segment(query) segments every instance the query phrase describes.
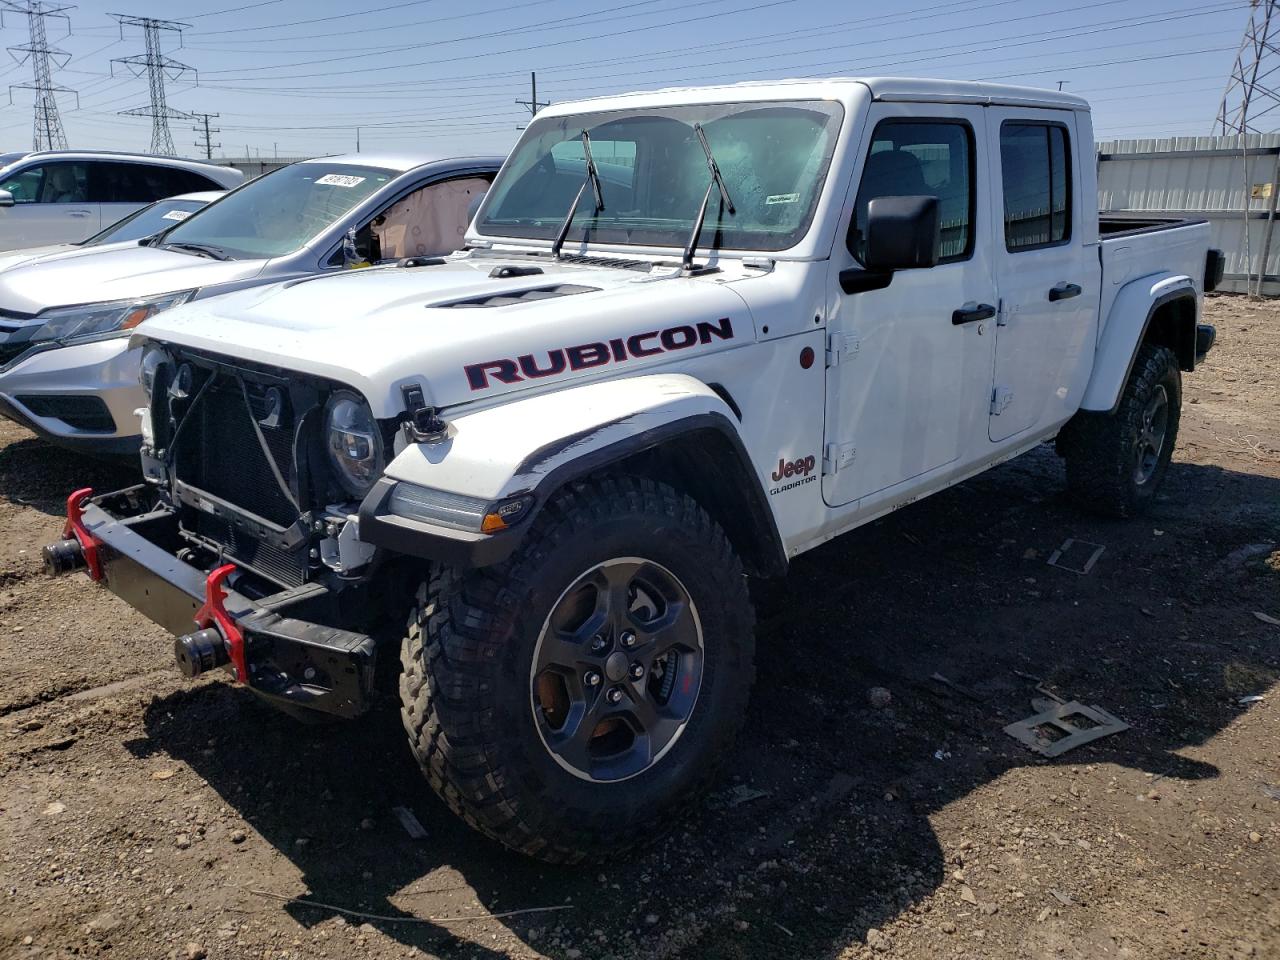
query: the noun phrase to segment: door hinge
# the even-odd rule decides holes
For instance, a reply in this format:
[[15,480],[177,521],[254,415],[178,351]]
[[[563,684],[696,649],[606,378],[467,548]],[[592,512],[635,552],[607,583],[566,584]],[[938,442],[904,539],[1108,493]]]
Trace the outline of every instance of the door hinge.
[[860,351],[860,340],[856,332],[850,331],[829,334],[826,353],[826,367],[832,367],[838,365],[842,360],[851,359]]
[[1015,308],[1005,304],[1003,299],[997,300],[997,308],[996,323],[997,327],[1007,326],[1011,315]]
[[852,442],[846,443],[830,443],[825,446],[823,460],[823,475],[836,473],[842,468],[852,463],[856,456],[856,448]]
[[993,390],[990,407],[990,413],[994,416],[999,416],[1012,403],[1014,396],[1012,390],[1006,387],[997,387]]

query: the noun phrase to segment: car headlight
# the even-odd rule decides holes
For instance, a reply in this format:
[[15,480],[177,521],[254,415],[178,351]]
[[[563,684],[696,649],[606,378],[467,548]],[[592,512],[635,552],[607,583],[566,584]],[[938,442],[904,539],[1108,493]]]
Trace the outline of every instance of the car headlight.
[[186,290],[146,298],[111,301],[50,309],[40,314],[38,318],[44,323],[32,337],[32,342],[55,341],[64,343],[114,335],[131,329],[150,317],[189,300],[196,291]]
[[325,418],[326,448],[336,477],[344,489],[355,497],[365,497],[383,470],[383,447],[380,429],[368,405],[355,394],[340,390],[332,396],[326,405]]
[[139,380],[149,401],[152,397],[158,371],[171,359],[166,351],[152,342],[144,347],[140,367]]

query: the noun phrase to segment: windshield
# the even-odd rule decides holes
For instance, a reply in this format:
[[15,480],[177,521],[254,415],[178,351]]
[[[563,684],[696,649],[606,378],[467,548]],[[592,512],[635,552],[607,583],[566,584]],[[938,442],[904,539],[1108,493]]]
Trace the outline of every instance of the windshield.
[[141,239],[151,236],[184,220],[192,213],[206,205],[210,201],[173,199],[157,201],[115,222],[97,234],[81,242],[82,247]]
[[349,211],[399,175],[393,170],[347,164],[307,162],[294,164],[265,175],[237,189],[206,210],[171,229],[162,239],[161,246],[188,244],[211,248],[231,259],[273,258],[295,252]]
[[797,243],[807,231],[830,163],[843,113],[839,104],[825,100],[648,108],[538,119],[531,123],[488,195],[476,224],[480,234],[553,240],[586,174],[581,132],[588,131],[605,207],[593,215],[594,199],[587,190],[566,238],[572,243],[586,239],[602,243],[682,247],[688,239],[710,179],[707,160],[692,125],[701,124],[737,212],[731,215],[715,193],[708,208],[700,245],[749,250],[783,250]]

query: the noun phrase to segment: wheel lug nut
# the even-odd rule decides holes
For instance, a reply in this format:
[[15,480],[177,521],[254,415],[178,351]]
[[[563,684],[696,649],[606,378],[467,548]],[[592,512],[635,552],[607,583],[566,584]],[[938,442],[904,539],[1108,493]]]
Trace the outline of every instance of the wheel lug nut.
[[607,641],[603,635],[598,634],[592,637],[590,644],[591,651],[599,652],[605,648]]
[[623,631],[620,636],[620,641],[623,646],[629,648],[634,646],[636,642],[636,636],[634,632],[630,631]]
[[622,699],[622,691],[618,688],[614,687],[609,690],[606,695],[608,701],[613,704],[619,703]]
[[645,672],[644,667],[641,663],[637,662],[631,665],[630,672],[631,679],[639,680],[643,677]]
[[588,671],[583,678],[587,686],[592,687],[598,686],[601,680],[601,677],[599,673],[595,671]]

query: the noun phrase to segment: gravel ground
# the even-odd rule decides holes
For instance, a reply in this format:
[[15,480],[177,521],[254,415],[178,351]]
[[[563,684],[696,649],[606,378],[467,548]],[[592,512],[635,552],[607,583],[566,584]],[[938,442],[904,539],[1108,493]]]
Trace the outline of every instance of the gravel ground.
[[[677,815],[670,831],[634,857],[582,870],[552,869],[503,852],[462,825],[427,790],[408,754],[392,703],[358,723],[302,726],[218,678],[188,685],[175,672],[168,636],[81,577],[49,582],[38,571],[38,547],[58,534],[64,496],[77,485],[107,489],[130,482],[129,474],[50,449],[13,425],[0,427],[0,958],[146,958],[747,958],[1043,958],[1280,957],[1280,625],[1280,555],[1280,306],[1218,296],[1207,307],[1220,341],[1204,368],[1187,379],[1182,436],[1162,497],[1149,517],[1119,524],[1085,517],[1064,500],[1062,466],[1047,446],[800,558],[786,581],[760,593],[759,679],[747,724],[718,791]],[[1045,761],[1001,732],[1047,694],[1103,706],[1131,728]],[[1087,576],[1045,562],[1068,536],[1106,546]],[[411,841],[391,810],[411,809],[429,836]]]

